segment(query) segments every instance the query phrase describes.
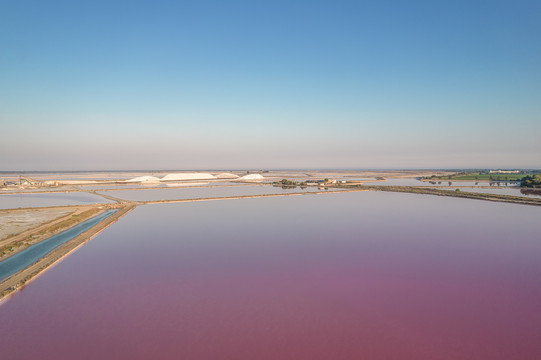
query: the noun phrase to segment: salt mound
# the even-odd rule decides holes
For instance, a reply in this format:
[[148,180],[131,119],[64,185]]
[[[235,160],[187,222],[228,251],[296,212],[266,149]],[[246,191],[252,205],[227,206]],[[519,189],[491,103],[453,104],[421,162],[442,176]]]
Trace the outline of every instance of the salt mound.
[[262,175],[258,174],[249,174],[244,176],[243,176],[238,179],[239,180],[261,180],[265,178]]
[[196,180],[215,179],[216,177],[209,173],[197,173],[194,172],[190,173],[176,173],[168,174],[161,179],[161,181],[171,181],[192,180]]
[[216,174],[216,178],[221,179],[235,179],[239,177],[238,175],[231,173],[221,173],[217,175]]
[[125,181],[128,182],[141,182],[152,183],[156,183],[160,181],[160,179],[156,177],[152,176],[142,176],[131,179]]
[[173,183],[169,183],[169,182],[164,184],[168,187],[193,187],[207,185],[211,184],[208,182],[189,182]]

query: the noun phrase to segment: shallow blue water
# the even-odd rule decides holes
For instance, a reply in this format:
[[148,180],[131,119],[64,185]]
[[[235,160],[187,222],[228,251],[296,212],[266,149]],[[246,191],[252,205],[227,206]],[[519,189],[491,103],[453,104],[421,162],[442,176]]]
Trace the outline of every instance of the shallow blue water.
[[30,265],[50,252],[60,245],[74,238],[98,223],[118,210],[108,210],[103,213],[87,220],[73,227],[36,244],[32,245],[18,253],[0,262],[0,281]]

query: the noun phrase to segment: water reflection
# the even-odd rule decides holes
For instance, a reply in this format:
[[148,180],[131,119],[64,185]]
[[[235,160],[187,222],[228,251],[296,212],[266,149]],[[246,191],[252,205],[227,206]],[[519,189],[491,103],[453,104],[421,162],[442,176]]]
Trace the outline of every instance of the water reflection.
[[533,189],[523,188],[520,190],[521,194],[528,195],[532,195],[541,197],[541,189]]

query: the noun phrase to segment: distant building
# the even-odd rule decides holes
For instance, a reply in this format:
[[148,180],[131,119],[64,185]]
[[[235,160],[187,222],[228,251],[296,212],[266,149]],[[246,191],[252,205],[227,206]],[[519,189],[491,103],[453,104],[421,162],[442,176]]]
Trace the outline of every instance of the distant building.
[[521,172],[518,170],[490,170],[489,173],[494,174],[499,174],[497,173],[504,174],[517,174]]

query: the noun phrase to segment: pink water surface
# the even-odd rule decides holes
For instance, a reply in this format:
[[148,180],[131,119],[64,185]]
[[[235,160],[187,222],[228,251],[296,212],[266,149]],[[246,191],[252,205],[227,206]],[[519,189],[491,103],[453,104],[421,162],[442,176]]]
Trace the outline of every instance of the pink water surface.
[[541,359],[541,223],[541,208],[425,195],[365,192],[172,204],[148,205],[137,208],[0,306],[0,359]]

